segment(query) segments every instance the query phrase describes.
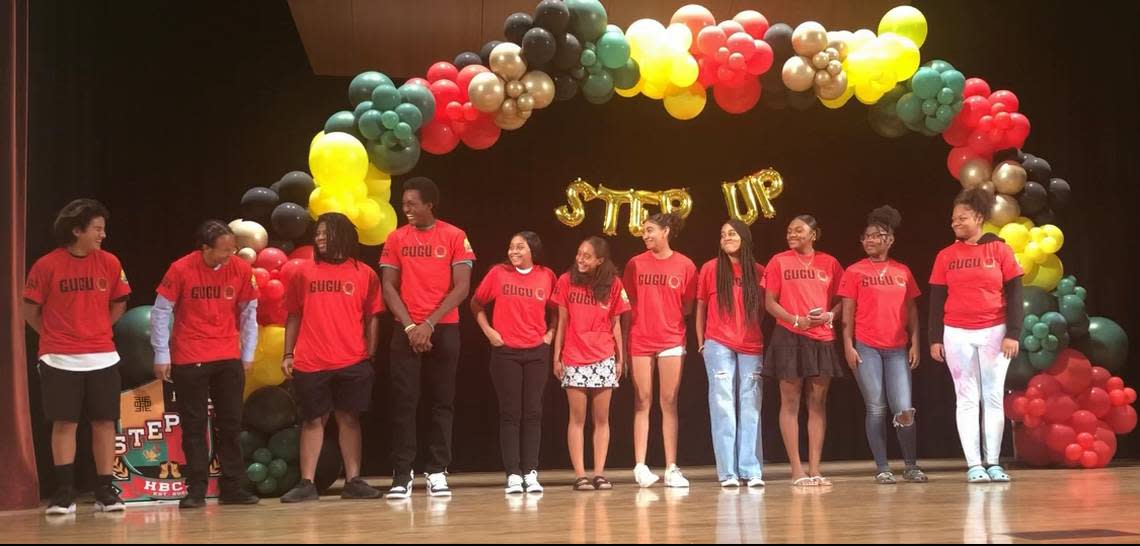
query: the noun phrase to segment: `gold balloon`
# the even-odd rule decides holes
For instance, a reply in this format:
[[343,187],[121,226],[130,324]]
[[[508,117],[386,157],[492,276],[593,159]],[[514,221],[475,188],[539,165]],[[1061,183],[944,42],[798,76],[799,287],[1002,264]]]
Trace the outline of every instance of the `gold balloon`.
[[[846,73],[841,71],[840,73],[834,76],[829,76],[829,82],[823,85],[817,86],[817,95],[822,99],[826,101],[833,101],[839,99],[847,92],[848,82]],[[830,74],[826,71],[821,71],[816,74]]]
[[[754,188],[749,184],[738,181],[734,182],[726,182],[722,184],[722,190],[725,200],[727,209],[730,217],[749,225],[755,222],[759,215],[759,204],[756,198]],[[739,205],[739,197],[742,193],[746,211],[741,211]]]
[[[721,185],[730,217],[752,225],[762,212],[764,217],[769,219],[774,218],[776,213],[772,201],[781,195],[783,188],[783,179],[778,171],[768,168],[743,178],[735,182],[727,182]],[[740,211],[738,197],[741,193],[747,210],[744,212]]]
[[603,229],[603,233],[610,236],[616,235],[618,219],[622,203],[631,203],[635,196],[635,190],[619,191],[607,188],[603,185],[599,185],[598,192],[598,198],[606,202],[606,208],[604,214]]
[[833,83],[833,76],[826,70],[821,69],[816,71],[813,80],[813,86],[817,89],[829,86]]
[[[506,101],[504,101],[504,110],[499,112],[496,116],[494,121],[497,126],[506,130],[514,130],[522,127],[526,122],[526,117],[521,116],[522,113],[517,110],[517,106],[513,107],[511,112],[506,111]],[[513,106],[513,99],[508,99]]]
[[524,110],[520,109],[517,115],[522,119],[525,120],[529,119],[533,113],[533,110]]
[[782,175],[774,169],[770,168],[759,171],[750,177],[749,180],[753,186],[757,195],[757,199],[765,218],[770,219],[775,217],[776,212],[771,202],[782,194],[783,186],[784,185]]
[[493,73],[489,72],[484,72],[476,75],[471,81],[468,88],[470,101],[475,108],[482,112],[489,113],[496,112],[501,108],[505,95],[503,80]]
[[1002,227],[1013,221],[1020,216],[1020,208],[1016,199],[1010,196],[1000,194],[996,196],[996,200],[992,210],[991,222],[998,227]]
[[251,248],[255,253],[260,251],[268,246],[268,234],[266,229],[258,223],[241,219],[237,219],[229,223],[230,230],[234,233],[236,243],[238,248]]
[[964,162],[959,172],[959,179],[963,188],[967,189],[979,186],[991,179],[992,169],[990,162],[982,158],[974,158]]
[[843,71],[843,67],[841,62],[837,60],[829,61],[827,68],[826,67],[827,72],[833,75],[838,75]]
[[792,35],[792,41],[793,47],[797,55],[809,57],[823,50],[828,44],[827,31],[820,23],[812,21],[808,21],[797,26]]
[[996,194],[996,189],[994,184],[991,180],[987,180],[977,186],[975,186],[992,195]]
[[822,70],[826,68],[831,60],[830,57],[826,51],[822,51],[815,54],[811,59],[811,63],[814,68],[818,70]]
[[802,56],[792,56],[784,64],[781,75],[782,80],[787,88],[792,91],[802,92],[811,89],[814,83],[815,71],[808,60]]
[[693,205],[692,197],[688,189],[671,189],[660,192],[660,200],[663,212],[668,213],[675,213],[679,215],[683,218],[687,218],[691,214]]
[[516,116],[519,110],[518,108],[517,101],[513,98],[506,98],[501,104],[500,109],[500,113],[504,115],[511,116]]
[[524,84],[521,81],[515,80],[514,81],[510,81],[506,84],[505,88],[507,96],[512,98],[516,98],[523,94],[526,89]]
[[534,99],[534,109],[540,109],[547,107],[554,101],[556,89],[552,79],[546,72],[535,70],[529,72],[523,77],[521,81],[524,85],[527,94],[531,95]]
[[532,95],[525,93],[516,98],[517,105],[520,111],[530,111],[534,109],[535,105],[535,101]]
[[661,206],[660,193],[641,190],[633,190],[633,194],[630,204],[629,224],[628,226],[630,234],[636,237],[640,237],[643,232],[643,224],[647,219],[650,213],[644,206],[649,205]]
[[255,261],[257,257],[257,252],[252,249],[253,248],[243,248],[238,251],[237,255],[243,260],[248,263],[252,265]]
[[521,46],[510,42],[504,42],[495,47],[492,51],[489,58],[489,67],[492,71],[508,81],[521,79],[526,72],[527,67],[521,55]]
[[567,187],[566,191],[567,205],[558,207],[554,210],[557,220],[569,227],[575,227],[581,224],[585,217],[584,201],[589,201],[597,198],[598,194],[591,184],[582,179],[578,178]]
[[1025,170],[1018,162],[1012,160],[1003,162],[993,171],[992,180],[998,192],[1008,195],[1015,195],[1023,190],[1027,181],[1027,174]]

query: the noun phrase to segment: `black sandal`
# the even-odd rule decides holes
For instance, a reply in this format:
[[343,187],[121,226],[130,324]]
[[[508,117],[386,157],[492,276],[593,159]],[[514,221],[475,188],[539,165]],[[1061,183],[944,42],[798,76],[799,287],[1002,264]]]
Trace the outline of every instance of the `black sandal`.
[[574,491],[594,491],[595,489],[594,485],[592,485],[591,480],[587,477],[578,477],[572,487]]
[[604,476],[596,476],[593,480],[593,486],[595,490],[612,490],[613,486]]

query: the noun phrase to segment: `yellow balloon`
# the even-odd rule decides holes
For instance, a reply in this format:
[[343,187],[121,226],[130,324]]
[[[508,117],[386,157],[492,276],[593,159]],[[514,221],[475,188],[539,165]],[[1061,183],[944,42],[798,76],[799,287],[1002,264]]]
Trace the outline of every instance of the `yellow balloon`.
[[1001,228],[992,223],[988,221],[983,223],[983,233],[988,233],[1000,236],[1000,232]]
[[1045,261],[1037,266],[1036,270],[1032,276],[1026,275],[1023,279],[1023,285],[1030,286],[1036,286],[1046,291],[1050,291],[1054,290],[1064,274],[1064,268],[1060,258],[1055,255],[1048,255]]
[[258,344],[251,368],[247,375],[247,390],[250,382],[255,385],[254,390],[263,386],[274,386],[279,385],[286,380],[280,366],[284,351],[284,340],[285,330],[283,326],[273,325],[260,327],[258,335]]
[[1000,228],[998,235],[1012,248],[1015,253],[1024,252],[1030,239],[1030,231],[1020,224],[1011,223]]
[[353,198],[352,199],[357,201],[366,199],[369,192],[367,184],[363,181],[359,181],[352,183],[344,185],[345,192]]
[[697,81],[699,74],[699,67],[697,61],[693,57],[688,54],[683,52],[680,56],[676,57],[673,62],[669,78],[670,83],[678,87],[687,87],[692,85]]
[[879,37],[888,43],[891,58],[890,67],[894,74],[895,81],[898,82],[910,79],[919,68],[921,60],[920,49],[909,39],[896,34],[886,34]]
[[867,84],[855,88],[855,97],[862,103],[868,105],[872,105],[877,103],[881,99],[885,92],[879,90],[874,86]]
[[921,11],[909,5],[904,5],[893,8],[884,15],[879,24],[878,29],[878,34],[894,33],[909,39],[919,48],[923,45],[928,33],[928,24]]
[[1057,240],[1057,250],[1063,247],[1065,238],[1061,229],[1053,224],[1048,224],[1042,227],[1047,238],[1051,238]]
[[353,136],[346,133],[337,132],[324,135],[313,143],[309,155],[309,166],[314,178],[320,185],[337,184],[345,184],[362,180],[366,176],[369,163],[367,154],[363,144]]
[[645,80],[642,89],[642,94],[652,99],[659,100],[663,99],[668,84],[647,80]]
[[1045,233],[1043,229],[1039,227],[1034,227],[1029,230],[1030,239],[1036,242],[1039,242],[1045,238]]
[[377,224],[368,230],[359,230],[359,236],[361,244],[368,246],[376,246],[384,243],[389,235],[396,229],[397,221],[397,216],[393,207],[388,203],[379,203],[380,214]]
[[1038,264],[1032,260],[1028,258],[1023,254],[1015,254],[1015,258],[1023,272],[1023,285],[1029,285],[1027,280],[1037,273]]
[[1023,254],[1029,259],[1038,264],[1043,263],[1048,255],[1042,250],[1038,242],[1034,241],[1030,241],[1025,247]]
[[615,92],[620,96],[626,98],[632,98],[641,93],[644,85],[644,80],[640,79],[632,88],[622,90],[624,89],[615,88]]
[[1019,216],[1013,221],[1024,226],[1028,229],[1032,229],[1034,227],[1034,223],[1029,218],[1022,216]]
[[310,145],[310,149],[312,149],[312,147],[316,145],[317,141],[321,139],[325,134],[326,133],[322,130],[315,135],[311,141]]
[[378,169],[370,163],[364,180],[367,190],[367,195],[375,195],[384,196],[383,200],[387,201],[391,195],[391,176]]
[[358,230],[366,230],[373,227],[379,223],[381,213],[380,204],[371,199],[364,198],[356,202],[360,211],[354,223]]
[[666,90],[664,97],[664,106],[668,113],[673,117],[680,120],[688,120],[697,117],[703,110],[707,102],[707,94],[705,88],[698,84],[694,84],[688,87],[669,86]]
[[1057,238],[1047,236],[1043,240],[1039,242],[1042,251],[1048,254],[1054,254],[1061,249],[1061,243]]
[[837,109],[842,107],[849,102],[849,101],[855,94],[855,87],[848,85],[843,95],[836,99],[832,100],[828,100],[820,98],[821,103],[828,108],[833,109]]

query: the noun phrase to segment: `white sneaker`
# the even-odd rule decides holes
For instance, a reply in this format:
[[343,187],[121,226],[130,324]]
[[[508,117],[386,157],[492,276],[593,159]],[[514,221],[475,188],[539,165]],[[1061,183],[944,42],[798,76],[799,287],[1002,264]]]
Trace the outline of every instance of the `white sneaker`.
[[448,485],[446,473],[435,473],[433,474],[426,474],[427,485],[427,491],[430,497],[449,497],[453,495]]
[[652,472],[649,467],[643,464],[639,464],[633,469],[635,481],[643,488],[648,488],[660,480],[660,477]]
[[673,488],[687,488],[691,485],[688,480],[687,480],[676,465],[672,465],[666,470],[665,479],[665,486]]
[[393,477],[392,485],[386,493],[385,498],[389,500],[395,500],[408,499],[412,492],[414,481],[414,473],[410,472],[405,480],[398,476]]
[[538,480],[538,474],[536,470],[533,470],[523,477],[526,493],[541,493],[545,490]]
[[747,487],[751,488],[758,487],[765,487],[765,483],[762,479],[757,477],[758,478],[750,478],[747,482]]
[[736,478],[731,478],[720,482],[721,487],[726,488],[735,488],[741,486],[740,481]]
[[507,484],[505,491],[506,494],[520,494],[524,492],[523,477],[513,474],[508,477]]

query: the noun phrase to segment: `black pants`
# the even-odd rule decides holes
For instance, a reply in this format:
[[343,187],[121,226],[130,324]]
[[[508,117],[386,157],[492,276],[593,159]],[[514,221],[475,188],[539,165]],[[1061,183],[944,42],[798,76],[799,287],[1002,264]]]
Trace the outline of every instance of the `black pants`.
[[392,454],[395,476],[405,476],[412,471],[417,453],[417,412],[421,391],[421,373],[426,371],[432,416],[432,434],[430,448],[430,459],[425,469],[429,473],[445,472],[451,460],[452,431],[456,374],[460,348],[460,333],[458,324],[438,324],[431,338],[432,350],[422,354],[413,352],[406,334],[398,331],[393,333],[391,347],[392,415]]
[[241,487],[245,473],[240,445],[244,381],[246,377],[240,360],[226,360],[207,363],[172,366],[172,376],[177,398],[176,407],[181,419],[182,433],[182,447],[187,460],[187,486],[189,496],[205,497],[207,489],[210,459],[207,441],[207,416],[209,400],[213,400],[215,445],[222,471],[220,486],[222,495],[231,494]]
[[[546,383],[551,373],[550,360],[550,347],[544,344],[530,349],[517,349],[505,347],[491,348],[490,373],[498,397],[499,409],[499,437],[504,469],[508,475],[523,475],[537,469],[541,439],[541,430],[543,395]],[[520,427],[521,431],[521,450],[520,445]]]

